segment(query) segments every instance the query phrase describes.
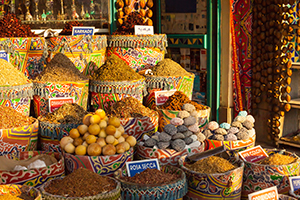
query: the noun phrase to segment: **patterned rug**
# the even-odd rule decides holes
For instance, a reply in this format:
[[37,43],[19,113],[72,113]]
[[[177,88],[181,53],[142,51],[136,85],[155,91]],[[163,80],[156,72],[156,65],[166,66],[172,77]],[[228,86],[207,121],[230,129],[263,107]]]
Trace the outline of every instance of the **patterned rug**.
[[250,112],[251,106],[251,82],[252,74],[251,59],[252,51],[251,46],[252,40],[251,36],[252,30],[252,16],[253,0],[230,0],[231,4],[231,11],[230,15],[231,31],[232,53],[233,87],[233,96],[235,115],[240,111],[243,110]]

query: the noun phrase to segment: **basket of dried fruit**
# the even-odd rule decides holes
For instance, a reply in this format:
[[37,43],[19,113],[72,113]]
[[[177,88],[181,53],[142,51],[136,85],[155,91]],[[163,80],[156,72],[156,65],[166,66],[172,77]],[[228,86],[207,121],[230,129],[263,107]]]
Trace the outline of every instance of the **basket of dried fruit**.
[[108,118],[103,110],[99,109],[95,113],[86,115],[83,120],[83,124],[71,130],[68,136],[62,138],[60,142],[61,147],[64,151],[64,155],[66,162],[66,169],[68,173],[70,173],[79,168],[86,168],[101,175],[112,175],[115,171],[124,166],[127,161],[133,160],[133,148],[136,143],[136,139],[132,136],[128,136],[125,132],[124,128],[121,124],[120,119],[113,117]]
[[185,173],[188,181],[188,192],[185,198],[188,199],[197,199],[201,200],[214,199],[227,199],[240,200],[241,196],[243,175],[244,163],[240,160],[229,159],[228,155],[221,155],[217,156],[211,156],[197,161],[197,162],[190,164],[185,161],[186,156],[180,157],[179,164]]
[[182,155],[189,155],[202,152],[204,151],[204,136],[200,132],[199,128],[196,125],[194,129],[189,128],[194,124],[196,124],[196,120],[192,121],[185,121],[179,118],[173,118],[170,124],[165,125],[162,132],[157,132],[153,135],[149,137],[148,136],[144,136],[142,141],[138,143],[137,152],[137,159],[152,159],[156,158],[161,165],[178,165],[178,161]]
[[107,56],[115,54],[123,60],[135,71],[139,71],[152,68],[160,61],[164,59],[165,51],[166,53],[167,40],[167,36],[164,34],[157,34],[153,35],[112,35],[107,37],[108,46],[107,49]]
[[0,62],[0,73],[1,77],[0,82],[0,105],[4,105],[5,106],[10,107],[23,114],[29,116],[30,108],[30,101],[32,97],[33,93],[33,85],[31,81],[27,79],[27,78],[23,73],[19,71],[10,63],[3,59],[1,59]]
[[227,123],[223,123],[219,125],[216,121],[212,121],[208,123],[207,129],[202,132],[205,137],[205,150],[212,149],[221,146],[225,146],[226,148],[232,156],[238,156],[238,152],[242,151],[248,148],[254,147],[255,143],[256,137],[254,126],[255,119],[252,115],[248,115],[247,111],[241,111],[231,124],[231,125]]
[[63,104],[66,103],[76,103],[81,106],[86,110],[87,108],[88,92],[89,82],[88,77],[79,72],[79,71],[68,57],[63,54],[59,53],[54,56],[54,57],[47,65],[45,69],[42,73],[37,76],[33,82],[34,92],[34,105],[35,115],[38,116],[47,114],[48,112],[52,112]]
[[136,99],[132,97],[126,97],[121,100],[113,104],[107,111],[107,115],[116,117],[120,119],[121,125],[125,128],[125,133],[130,136],[134,136],[138,141],[141,140],[144,135],[152,136],[158,129],[158,114],[157,112],[146,107],[140,102]]
[[19,156],[20,152],[33,150],[37,149],[39,122],[34,118],[26,116],[23,114],[18,112],[12,108],[0,105],[0,133],[1,131],[0,138],[0,156],[7,155],[9,154],[15,156]]
[[146,79],[146,83],[148,91],[148,95],[145,98],[145,105],[152,109],[156,109],[156,107],[165,103],[168,99],[168,97],[172,95],[175,91],[179,91],[186,95],[186,97],[190,100],[192,96],[193,87],[194,81],[194,74],[188,72],[177,63],[170,59],[165,59],[157,63],[157,65],[152,68],[151,71],[145,74]]
[[47,151],[61,152],[61,149],[59,145],[59,141],[65,136],[68,136],[71,129],[76,128],[81,124],[84,116],[89,113],[82,108],[82,107],[77,104],[73,103],[65,103],[55,111],[39,117],[38,118],[40,122],[40,132],[39,130],[41,149]]
[[[245,167],[244,171],[243,180],[242,199],[248,199],[248,194],[264,189],[275,186],[277,186],[278,193],[284,194],[288,194],[289,190],[290,190],[289,179],[290,176],[300,176],[300,169],[299,167],[300,161],[299,157],[295,154],[284,150],[270,149],[265,149],[269,156],[269,157],[254,163],[245,161]],[[259,179],[255,178],[255,177],[260,177]],[[254,178],[253,174],[256,174]]]
[[5,184],[18,184],[32,186],[38,188],[43,184],[51,179],[59,177],[64,176],[65,172],[65,165],[64,158],[61,154],[53,152],[31,151],[27,151],[25,152],[21,152],[19,156],[8,155],[0,157],[0,185]]
[[154,169],[147,169],[140,173],[136,174],[132,177],[129,177],[125,168],[118,170],[114,175],[117,180],[121,182],[121,195],[122,199],[134,200],[137,199],[159,199],[172,200],[181,199],[187,192],[187,182],[185,174],[181,169],[170,165],[162,166],[161,165],[160,170]]
[[94,71],[98,69],[104,63],[106,54],[107,40],[106,35],[95,35],[91,36],[83,35],[78,35],[74,36],[70,35],[71,36],[64,36],[50,37],[47,44],[49,49],[51,53],[50,56],[53,56],[58,53],[63,52],[76,66],[79,71],[85,75],[90,75],[94,73]]
[[169,124],[171,120],[175,118],[179,118],[183,120],[192,121],[196,120],[197,124],[198,122],[198,127],[200,131],[204,130],[207,126],[209,121],[210,115],[210,107],[196,103],[196,102],[189,100],[189,98],[183,93],[179,91],[177,91],[172,95],[168,98],[168,99],[163,105],[157,106],[157,110],[159,114],[159,130],[162,131],[164,126],[167,124]]
[[50,181],[44,184],[40,189],[44,200],[69,200],[67,199],[74,200],[115,200],[120,199],[120,183],[113,178],[112,177],[102,176],[91,171],[87,169],[81,168],[63,178],[58,178]]
[[28,186],[26,185],[8,184],[6,185],[0,185],[0,199],[5,200],[7,199],[12,200],[18,200],[22,199],[29,200],[42,200],[42,197],[40,191],[33,187]]
[[115,102],[129,96],[133,97],[137,99],[142,103],[146,88],[144,82],[145,78],[137,73],[126,64],[127,63],[115,55],[110,55],[112,56],[108,57],[104,65],[101,66],[91,77],[90,85],[91,99],[92,108],[95,110],[99,108],[108,111],[109,107]]
[[9,60],[13,66],[21,72],[27,77],[31,79],[35,78],[44,68],[44,64],[46,63],[46,59],[48,55],[46,40],[44,37],[38,37],[35,33],[31,31],[30,27],[21,23],[21,20],[18,19],[15,14],[11,13],[7,13],[1,17],[0,23],[2,28],[0,30],[0,50],[4,50],[9,56]]

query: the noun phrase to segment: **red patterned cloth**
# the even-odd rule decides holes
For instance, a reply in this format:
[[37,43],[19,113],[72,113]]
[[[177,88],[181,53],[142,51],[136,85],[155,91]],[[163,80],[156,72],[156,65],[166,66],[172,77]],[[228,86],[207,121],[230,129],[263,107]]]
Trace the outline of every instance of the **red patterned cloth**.
[[231,4],[231,11],[230,15],[231,31],[232,59],[233,81],[233,97],[235,114],[243,110],[250,112],[251,106],[251,97],[252,99],[251,90],[252,69],[251,62],[251,57],[252,53],[251,44],[252,40],[251,36],[252,32],[252,16],[253,0],[230,0]]

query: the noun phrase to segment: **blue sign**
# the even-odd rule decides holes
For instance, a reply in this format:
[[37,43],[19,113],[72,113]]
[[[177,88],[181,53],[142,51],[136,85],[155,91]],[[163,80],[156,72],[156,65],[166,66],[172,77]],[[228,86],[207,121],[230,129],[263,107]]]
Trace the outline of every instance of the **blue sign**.
[[300,189],[300,176],[295,176],[297,177],[289,177],[291,190],[294,191]]
[[75,27],[75,25],[72,29],[72,35],[94,35],[94,31],[96,29],[93,27],[85,27],[79,26]]
[[9,61],[9,54],[4,51],[0,51],[0,59],[3,59],[7,61],[8,63]]
[[138,173],[140,173],[149,168],[150,169],[156,169],[160,170],[160,167],[157,159],[149,159],[147,160],[136,161],[126,162],[126,164],[127,172],[129,177],[131,177]]

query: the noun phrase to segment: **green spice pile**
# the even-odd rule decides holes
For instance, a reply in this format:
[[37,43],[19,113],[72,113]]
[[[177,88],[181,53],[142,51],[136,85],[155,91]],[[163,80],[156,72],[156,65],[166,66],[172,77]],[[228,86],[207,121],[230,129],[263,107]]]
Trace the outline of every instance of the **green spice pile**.
[[145,116],[152,117],[156,116],[159,114],[155,111],[150,109],[151,108],[146,107],[140,102],[135,98],[131,97],[127,97],[113,104],[110,109],[108,109],[106,114],[109,116],[113,116],[119,118],[129,118],[131,117],[136,118],[140,118]]
[[138,174],[134,175],[136,176],[130,177],[122,177],[122,179],[128,182],[139,184],[164,184],[169,183],[180,178],[181,176],[180,174],[165,172],[155,169],[149,169],[149,168]]
[[35,80],[37,81],[50,82],[71,81],[77,81],[88,80],[88,77],[84,76],[76,67],[73,63],[68,57],[61,53],[57,53],[53,58],[47,65],[43,72],[38,75]]
[[67,197],[81,197],[94,196],[98,194],[105,193],[111,191],[116,188],[116,182],[109,178],[104,176],[101,176],[87,169],[83,168],[80,168],[75,171],[64,178],[59,180],[53,180],[50,185],[45,188],[45,191],[51,194],[56,195]]
[[298,158],[287,155],[284,155],[276,153],[277,154],[274,154],[262,160],[257,162],[258,164],[269,165],[287,165],[292,163],[296,161],[297,159]]
[[185,69],[181,67],[181,65],[172,60],[167,58],[168,59],[161,60],[163,61],[158,62],[158,64],[152,68],[151,69],[154,76],[190,76],[191,74],[185,70]]
[[21,113],[18,112],[12,108],[0,105],[0,129],[5,129],[16,128],[31,125],[35,120],[34,118],[26,116]]
[[54,123],[67,124],[69,123],[74,124],[78,124],[82,123],[82,120],[85,115],[89,113],[82,108],[82,107],[75,103],[66,103],[59,107],[58,109],[51,113],[49,113],[45,116],[40,116],[39,119],[40,121]]
[[212,157],[205,158],[196,162],[192,164],[186,164],[185,167],[196,172],[209,174],[222,173],[232,170],[236,168],[236,166],[235,166],[227,160],[223,158],[216,156],[210,156]]
[[105,81],[121,81],[138,80],[144,77],[134,71],[131,67],[127,65],[127,63],[116,55],[114,54],[113,54],[109,57],[108,57],[104,65],[103,65],[92,75],[92,79],[94,80]]
[[0,59],[0,86],[11,86],[22,85],[26,84],[30,82],[22,72],[21,72],[10,63],[3,59]]

